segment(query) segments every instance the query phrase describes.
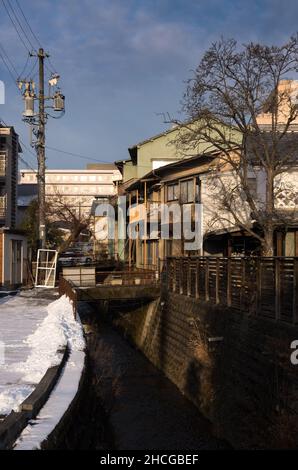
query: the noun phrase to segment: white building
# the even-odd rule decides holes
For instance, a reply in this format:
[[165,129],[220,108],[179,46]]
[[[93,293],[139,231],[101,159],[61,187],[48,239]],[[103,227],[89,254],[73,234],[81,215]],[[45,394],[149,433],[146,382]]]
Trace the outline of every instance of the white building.
[[[120,179],[121,175],[118,169],[112,164],[91,164],[84,170],[75,169],[75,170],[66,169],[62,170],[46,170],[46,199],[53,200],[58,197],[71,208],[76,209],[82,213],[89,214],[93,202],[95,198],[113,196],[116,192],[116,187],[114,182]],[[28,184],[32,185],[37,183],[37,171],[27,170],[21,170],[19,182],[19,187]]]

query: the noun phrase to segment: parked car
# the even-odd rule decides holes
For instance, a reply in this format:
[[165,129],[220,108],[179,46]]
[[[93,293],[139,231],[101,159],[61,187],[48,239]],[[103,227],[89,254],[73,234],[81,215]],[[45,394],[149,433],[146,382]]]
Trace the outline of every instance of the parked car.
[[93,256],[91,255],[85,255],[81,253],[74,251],[69,251],[62,253],[59,257],[59,262],[60,266],[73,266],[80,265],[85,264],[83,265],[88,265],[92,264],[93,260]]

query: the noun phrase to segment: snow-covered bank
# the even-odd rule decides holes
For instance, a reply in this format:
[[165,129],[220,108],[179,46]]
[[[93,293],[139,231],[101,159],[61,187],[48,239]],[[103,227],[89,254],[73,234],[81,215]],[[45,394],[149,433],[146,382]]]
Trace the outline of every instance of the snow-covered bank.
[[35,420],[31,420],[27,427],[23,431],[16,443],[14,450],[33,450],[40,449],[42,444],[55,429],[71,406],[73,401],[76,397],[79,389],[79,385],[84,372],[85,358],[85,354],[82,350],[76,351],[72,350],[69,357],[62,374],[56,386],[47,402],[41,410]]
[[[64,296],[53,302],[48,305],[41,305],[36,299],[30,305],[30,298],[24,299],[19,296],[5,303],[1,308],[1,318],[5,319],[3,307],[5,306],[11,322],[14,316],[20,324],[15,327],[21,329],[26,327],[26,309],[28,309],[31,323],[30,310],[34,313],[34,319],[40,310],[40,318],[44,318],[41,323],[35,322],[35,331],[22,340],[22,345],[29,349],[26,360],[13,363],[6,363],[0,367],[0,373],[13,374],[17,380],[14,384],[10,379],[10,384],[1,384],[0,393],[0,414],[7,414],[13,409],[17,411],[20,404],[32,391],[43,376],[49,367],[59,364],[61,356],[56,352],[68,344],[71,351],[83,351],[85,346],[81,325],[74,319],[72,306],[68,299]],[[6,344],[5,328],[2,328],[2,341]],[[10,342],[9,347],[19,347]],[[20,308],[23,312],[20,316]]]

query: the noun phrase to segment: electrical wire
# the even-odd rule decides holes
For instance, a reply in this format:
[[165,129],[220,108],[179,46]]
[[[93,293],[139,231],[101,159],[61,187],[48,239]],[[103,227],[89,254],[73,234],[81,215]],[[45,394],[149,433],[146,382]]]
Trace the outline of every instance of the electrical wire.
[[32,49],[33,50],[35,50],[35,48],[32,43],[26,32],[23,27],[16,13],[15,12],[14,8],[11,3],[10,0],[6,0],[16,21],[18,24],[28,43]]
[[32,167],[24,158],[19,155],[18,156],[19,160],[29,169],[35,173],[37,174],[37,170]]
[[8,8],[7,7],[4,0],[1,0],[4,7],[11,22],[21,42],[26,50],[30,53],[30,50],[22,37],[11,15]]
[[86,155],[77,154],[63,150],[48,146],[45,146],[47,149],[61,153],[79,158],[86,160],[94,161],[100,163],[110,163],[112,162],[101,160],[95,159],[94,157],[84,156]]
[[[35,169],[19,154],[18,153],[18,157],[23,164],[24,164],[30,169],[36,173],[37,173],[36,169]],[[22,147],[26,148],[35,158],[37,156],[29,149],[26,146],[21,140],[20,138],[19,141],[21,143]],[[6,127],[10,127],[5,122],[1,116],[0,118],[0,123],[4,123],[2,124]],[[12,146],[11,145],[7,143],[8,147],[9,146],[11,150],[12,148]]]
[[[18,0],[15,0],[18,8],[27,26],[30,31],[32,36],[35,40],[39,47],[41,48],[43,47],[40,40],[34,32],[22,8]],[[48,67],[46,63],[45,64],[46,69],[51,73],[56,73],[56,69],[51,60],[50,57],[46,57],[50,66],[50,68]],[[6,0],[9,2],[10,2],[10,0]]]
[[[27,26],[31,33],[32,37],[33,37],[40,48],[44,48],[43,47],[41,42],[33,30],[21,6],[18,0],[14,0],[16,1],[16,4]],[[46,57],[51,67],[51,69],[50,69],[45,62],[45,66],[49,72],[54,73],[56,73],[56,69],[51,61],[49,57]],[[10,1],[8,0],[7,0],[8,2]]]
[[55,67],[54,66],[54,65],[51,60],[50,57],[45,58],[47,59],[49,64],[51,68],[50,70],[47,66],[46,64],[46,68],[52,72],[53,73],[57,73],[57,71]]
[[26,61],[24,66],[20,74],[18,74],[18,78],[22,78],[25,72],[30,59],[31,55],[28,53]]
[[11,67],[14,71],[16,76],[18,76],[18,72],[16,68],[8,55],[1,43],[0,44],[0,48],[2,51],[2,53],[6,58]]
[[[71,156],[75,156],[73,157],[79,158],[90,161],[94,161],[98,163],[102,163],[113,164],[113,162],[105,160],[100,160],[90,156],[78,154],[60,149],[48,146],[45,146],[47,149]],[[139,168],[147,168],[148,170],[148,172],[150,168],[146,165],[138,165]],[[129,160],[126,158],[124,158],[119,160],[124,161]]]
[[2,60],[11,78],[15,85],[16,85],[16,79],[7,62],[6,61],[5,57],[4,56],[1,51],[0,49],[0,57]]
[[28,73],[26,75],[26,81],[27,79],[28,78],[32,78],[33,80],[33,75],[32,75],[35,69],[38,62],[38,58],[37,57],[32,67]]
[[24,20],[28,27],[33,37],[39,46],[42,48],[42,45],[40,41],[34,32],[31,26],[30,25],[29,21],[28,21],[22,8],[20,5],[18,0],[16,0],[16,2],[17,6],[20,11],[22,16],[23,16]]

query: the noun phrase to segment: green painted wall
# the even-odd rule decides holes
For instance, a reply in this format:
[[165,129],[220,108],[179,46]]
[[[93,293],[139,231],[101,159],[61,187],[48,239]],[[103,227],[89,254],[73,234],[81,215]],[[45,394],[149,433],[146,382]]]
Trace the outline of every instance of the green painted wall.
[[[186,144],[182,149],[181,145],[177,145],[176,141],[181,135],[188,136],[192,139],[193,132],[196,132],[196,127],[198,127],[198,123],[193,123],[187,128],[175,128],[166,133],[140,144],[138,147],[138,160],[137,165],[133,166],[131,161],[124,165],[124,181],[133,178],[140,178],[151,171],[154,160],[163,160],[168,162],[168,164],[183,158],[187,158],[217,149],[209,143],[203,142],[199,142],[196,148],[192,148],[192,145]],[[235,132],[233,136],[230,129],[226,127],[226,134],[227,138],[232,137],[235,142],[240,142],[241,138],[240,133],[238,137]]]

